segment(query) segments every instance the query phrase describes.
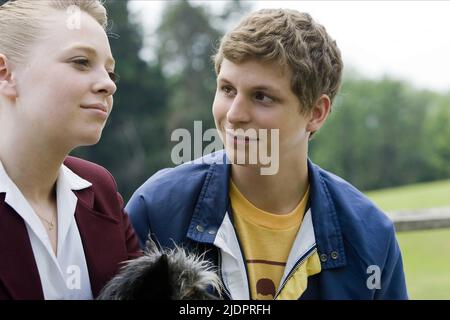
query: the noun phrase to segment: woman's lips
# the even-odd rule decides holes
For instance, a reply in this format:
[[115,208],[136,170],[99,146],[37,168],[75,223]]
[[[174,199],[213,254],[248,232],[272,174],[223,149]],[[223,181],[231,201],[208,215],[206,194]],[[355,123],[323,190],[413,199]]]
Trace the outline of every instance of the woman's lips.
[[108,113],[108,109],[105,105],[99,103],[97,104],[84,105],[80,107],[82,108],[85,109],[92,109],[102,111],[106,113]]
[[108,116],[108,109],[105,105],[101,104],[92,104],[88,105],[82,105],[81,108],[89,111],[95,114],[96,114],[102,118],[107,118]]

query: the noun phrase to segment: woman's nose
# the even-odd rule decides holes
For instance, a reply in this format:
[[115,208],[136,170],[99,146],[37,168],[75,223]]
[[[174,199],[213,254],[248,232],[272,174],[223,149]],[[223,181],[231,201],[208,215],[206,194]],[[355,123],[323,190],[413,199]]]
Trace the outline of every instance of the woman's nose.
[[99,93],[103,93],[106,96],[113,96],[117,89],[117,85],[115,83],[111,78],[108,72],[105,72],[101,77],[95,84],[94,87],[94,91]]

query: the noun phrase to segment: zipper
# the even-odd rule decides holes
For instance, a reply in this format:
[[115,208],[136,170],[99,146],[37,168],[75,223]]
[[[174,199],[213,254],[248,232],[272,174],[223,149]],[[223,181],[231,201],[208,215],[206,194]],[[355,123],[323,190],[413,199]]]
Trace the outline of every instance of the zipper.
[[279,295],[285,286],[288,281],[289,281],[291,277],[298,269],[317,249],[315,244],[309,251],[309,252],[297,261],[294,266],[288,274],[282,284],[277,291],[276,295],[274,296],[273,300],[277,300],[276,299]]
[[[242,251],[241,243],[239,239],[239,236],[235,229],[235,232],[239,247],[242,261],[243,261],[245,271],[246,281],[247,281],[248,293],[249,300],[253,300],[252,297],[248,271],[247,265],[243,250]],[[233,227],[234,229],[234,224]]]
[[230,201],[230,210],[229,210],[225,213],[228,214],[229,218],[232,223],[233,230],[235,234],[238,244],[240,253],[241,255],[242,261],[244,265],[246,280],[247,281],[248,293],[249,300],[253,300],[252,297],[250,284],[248,270],[246,261],[239,236],[239,235],[236,230],[236,228],[233,222],[233,218],[231,213],[231,215],[228,213],[232,210],[231,203]]
[[218,252],[218,271],[220,279],[223,285],[223,290],[222,290],[224,294],[228,299],[228,300],[232,300],[231,297],[230,291],[226,285],[226,284],[223,277],[222,270],[222,253],[220,249],[221,248],[217,248]]
[[[241,244],[232,219],[232,215],[229,214],[229,209],[226,213],[226,214],[230,220],[233,231],[236,237],[239,248],[240,253],[243,264],[244,265],[245,279],[247,283],[248,293],[249,300],[252,300],[252,298],[249,280],[247,265],[245,259]],[[223,279],[224,279],[222,272],[222,250],[218,247],[217,247],[219,254],[218,253],[219,267],[219,274],[225,290],[224,290],[230,300],[232,300],[231,295],[231,291],[227,287]]]

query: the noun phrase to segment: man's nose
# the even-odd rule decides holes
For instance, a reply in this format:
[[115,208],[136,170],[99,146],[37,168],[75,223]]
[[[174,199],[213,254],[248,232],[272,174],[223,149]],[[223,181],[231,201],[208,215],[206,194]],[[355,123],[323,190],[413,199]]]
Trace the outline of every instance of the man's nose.
[[250,115],[249,105],[245,98],[238,94],[234,99],[228,110],[227,114],[227,118],[228,122],[232,124],[249,122],[251,118]]

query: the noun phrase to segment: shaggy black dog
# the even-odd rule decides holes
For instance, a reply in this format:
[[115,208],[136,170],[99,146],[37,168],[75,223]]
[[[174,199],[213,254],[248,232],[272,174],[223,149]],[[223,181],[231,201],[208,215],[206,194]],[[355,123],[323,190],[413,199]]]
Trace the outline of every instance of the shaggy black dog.
[[221,286],[220,281],[213,269],[212,265],[209,261],[205,260],[203,255],[189,254],[181,248],[160,250],[150,237],[146,244],[146,250],[144,256],[127,262],[118,275],[113,278],[102,290],[97,300],[181,300],[185,299],[198,300],[218,299],[207,292],[207,288],[211,286],[216,292],[221,292]]

